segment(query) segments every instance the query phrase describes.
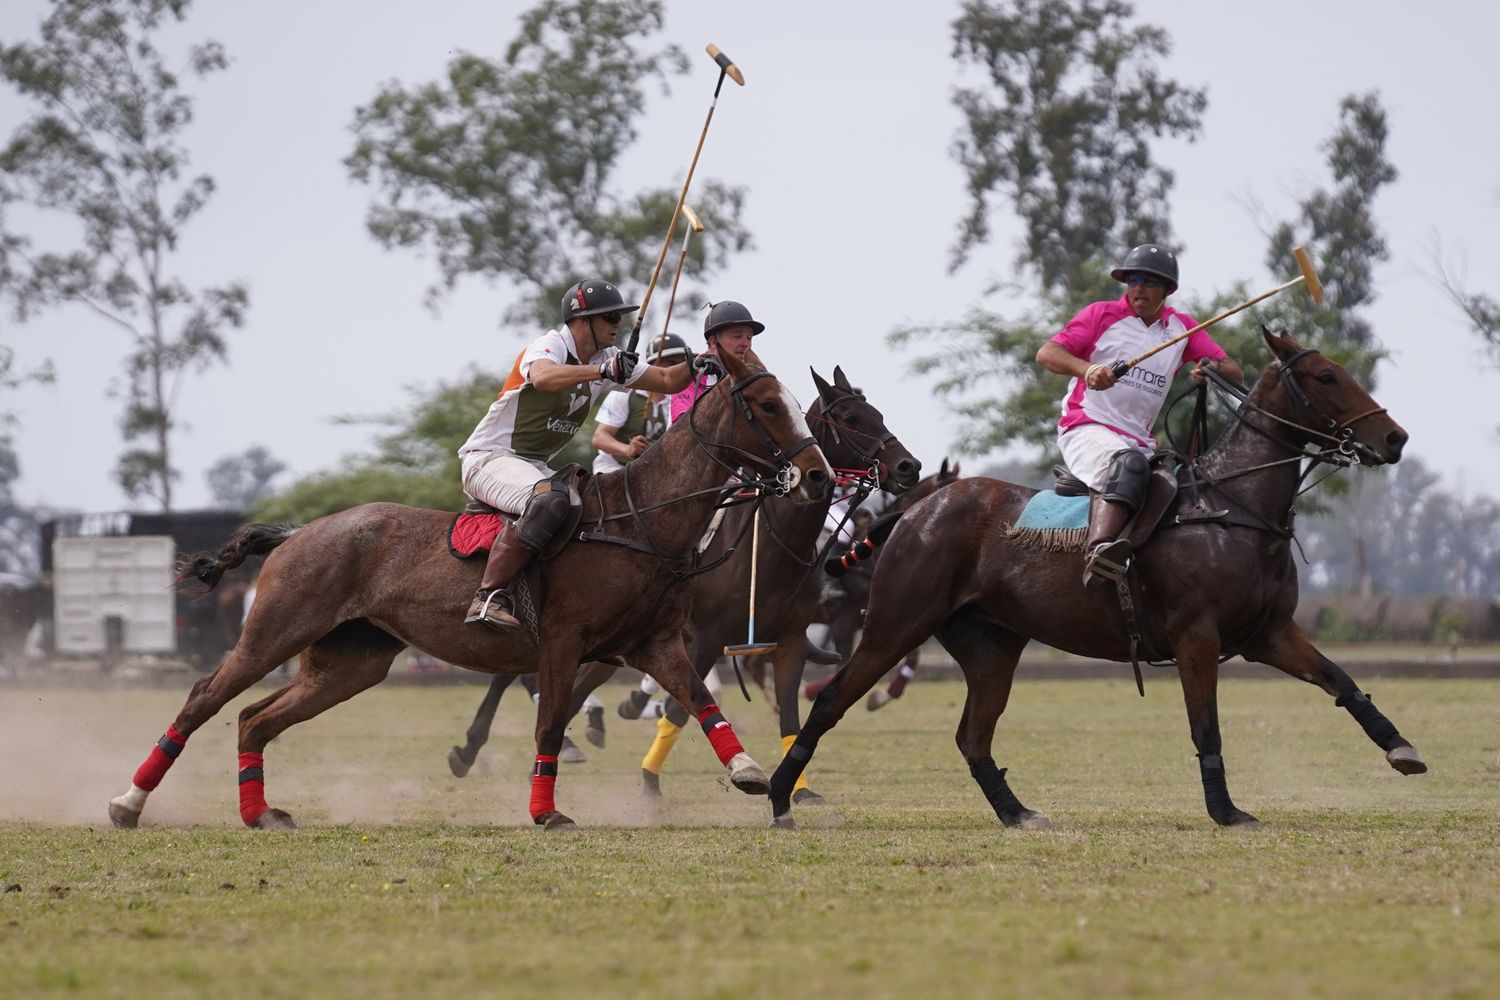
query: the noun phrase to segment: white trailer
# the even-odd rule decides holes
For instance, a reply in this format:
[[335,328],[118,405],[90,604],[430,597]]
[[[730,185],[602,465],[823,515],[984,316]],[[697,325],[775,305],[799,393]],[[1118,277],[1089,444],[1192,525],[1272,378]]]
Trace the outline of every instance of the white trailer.
[[53,570],[55,649],[60,654],[171,654],[176,652],[176,612],[173,582],[176,546],[171,536],[59,537],[53,543]]

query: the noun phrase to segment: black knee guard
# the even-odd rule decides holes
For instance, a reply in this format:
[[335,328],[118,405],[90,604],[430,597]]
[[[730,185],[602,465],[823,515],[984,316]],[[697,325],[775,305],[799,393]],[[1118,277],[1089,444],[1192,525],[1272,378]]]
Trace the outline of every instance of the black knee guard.
[[518,538],[523,545],[536,552],[542,551],[568,519],[571,506],[568,491],[554,479],[538,484],[516,527]]
[[1124,449],[1112,454],[1108,468],[1105,483],[1101,494],[1104,500],[1122,503],[1133,512],[1138,510],[1145,497],[1149,481],[1150,468],[1148,458],[1138,450]]

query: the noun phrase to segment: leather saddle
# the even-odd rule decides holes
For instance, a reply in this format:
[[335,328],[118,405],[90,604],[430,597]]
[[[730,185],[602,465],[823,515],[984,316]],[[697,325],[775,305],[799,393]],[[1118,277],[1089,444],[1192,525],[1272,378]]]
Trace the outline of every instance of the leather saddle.
[[[1121,531],[1121,537],[1130,540],[1132,550],[1139,551],[1152,536],[1167,510],[1172,507],[1179,490],[1177,471],[1181,460],[1175,452],[1164,450],[1152,456],[1146,496],[1140,507]],[[1091,492],[1086,484],[1071,473],[1065,466],[1058,464],[1053,467],[1055,494],[1068,497],[1088,496]]]
[[[557,530],[544,550],[540,554],[541,560],[555,557],[574,537],[583,512],[582,497],[586,483],[592,474],[577,463],[567,463],[550,479],[538,485],[537,492],[545,492],[550,489],[565,489],[569,499],[569,514],[567,519]],[[510,530],[519,517],[497,509],[479,500],[470,498],[459,516],[490,515],[498,516],[503,522],[503,530]]]

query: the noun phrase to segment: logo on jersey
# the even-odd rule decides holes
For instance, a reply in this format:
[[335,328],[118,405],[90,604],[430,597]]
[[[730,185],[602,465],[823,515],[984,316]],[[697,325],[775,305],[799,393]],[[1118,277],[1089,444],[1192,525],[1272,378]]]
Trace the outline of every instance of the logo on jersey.
[[581,427],[581,423],[559,417],[547,418],[545,426],[549,432],[562,433],[571,436],[577,433]]
[[588,403],[590,395],[586,389],[583,393],[576,393],[569,398],[568,415],[570,416]]

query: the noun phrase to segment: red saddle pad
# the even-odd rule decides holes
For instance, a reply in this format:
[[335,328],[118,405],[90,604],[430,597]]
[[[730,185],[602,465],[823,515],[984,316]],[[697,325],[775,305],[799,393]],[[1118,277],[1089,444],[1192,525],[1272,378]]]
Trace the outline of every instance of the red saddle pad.
[[496,513],[473,514],[460,512],[450,529],[448,544],[451,554],[460,559],[487,553],[494,542],[509,520],[506,516]]

